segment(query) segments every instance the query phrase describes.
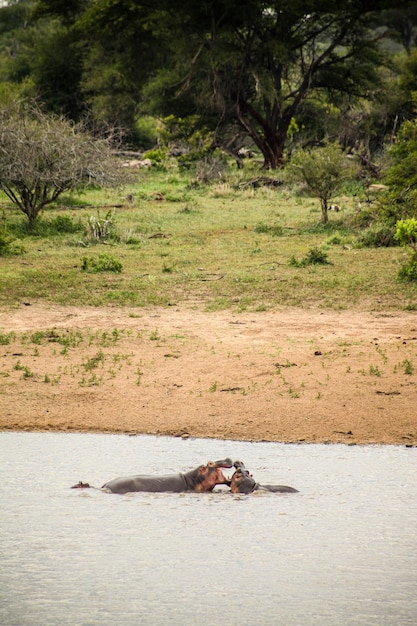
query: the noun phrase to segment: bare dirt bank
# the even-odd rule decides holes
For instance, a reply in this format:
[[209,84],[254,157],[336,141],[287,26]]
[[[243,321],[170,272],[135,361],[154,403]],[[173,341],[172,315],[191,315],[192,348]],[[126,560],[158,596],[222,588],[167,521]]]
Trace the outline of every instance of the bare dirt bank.
[[185,307],[153,310],[108,308],[76,308],[33,304],[19,309],[0,311],[0,332],[11,340],[0,345],[0,428],[14,430],[56,430],[143,433],[250,440],[400,444],[417,446],[417,313],[370,313],[288,309],[272,312],[236,314],[232,312],[206,313]]

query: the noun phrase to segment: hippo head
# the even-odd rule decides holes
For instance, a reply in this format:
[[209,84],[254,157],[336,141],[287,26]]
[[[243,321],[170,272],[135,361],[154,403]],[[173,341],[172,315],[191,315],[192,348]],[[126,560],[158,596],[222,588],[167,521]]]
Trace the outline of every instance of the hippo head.
[[224,484],[229,485],[230,481],[223,475],[222,468],[229,468],[233,466],[232,460],[229,458],[214,462],[209,462],[205,465],[200,466],[197,471],[195,491],[202,492],[212,491],[215,486],[219,484]]
[[246,494],[250,493],[254,491],[258,485],[253,477],[250,473],[245,467],[243,463],[239,461],[235,461],[234,465],[235,471],[230,481],[230,488],[233,493],[241,493]]

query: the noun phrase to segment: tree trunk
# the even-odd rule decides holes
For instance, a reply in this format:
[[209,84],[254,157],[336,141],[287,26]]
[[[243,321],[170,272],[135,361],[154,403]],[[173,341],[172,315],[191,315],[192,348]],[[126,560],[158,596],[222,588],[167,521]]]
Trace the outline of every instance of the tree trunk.
[[328,222],[328,203],[327,198],[321,198],[322,219],[322,221],[325,224],[329,223]]
[[290,118],[281,119],[278,128],[266,119],[249,103],[235,94],[232,96],[236,99],[234,107],[234,114],[239,124],[250,137],[262,153],[264,160],[263,167],[267,169],[277,169],[283,167],[283,158]]
[[275,141],[271,142],[266,138],[262,138],[264,139],[260,142],[259,142],[258,146],[262,153],[264,160],[263,168],[268,169],[275,170],[283,167],[283,155],[285,142],[279,142],[277,137]]

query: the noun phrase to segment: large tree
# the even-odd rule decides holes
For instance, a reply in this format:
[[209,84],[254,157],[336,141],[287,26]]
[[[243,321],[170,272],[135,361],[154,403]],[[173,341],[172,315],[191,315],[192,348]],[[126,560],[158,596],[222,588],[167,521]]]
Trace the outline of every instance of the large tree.
[[156,88],[152,91],[148,85],[147,93],[164,93],[164,98],[159,100],[160,110],[164,111],[168,102],[171,109],[175,98],[182,103],[187,102],[187,96],[197,111],[207,113],[209,108],[217,110],[218,121],[235,120],[263,154],[265,166],[275,168],[282,164],[289,130],[301,108],[314,93],[325,92],[328,98],[337,100],[342,95],[352,98],[366,97],[378,81],[378,69],[382,59],[379,50],[380,30],[373,30],[376,9],[380,10],[384,3],[353,1],[341,3],[333,0],[312,1],[280,0],[269,1],[252,0],[242,3],[235,0],[215,0],[197,3],[192,0],[184,0],[179,9],[165,8],[171,25],[171,63],[161,71],[157,72],[153,80]]
[[86,99],[97,113],[109,118],[124,110],[122,122],[146,109],[162,115],[190,116],[210,123],[212,128],[221,128],[233,122],[252,140],[263,154],[265,166],[275,168],[282,164],[289,131],[311,98],[318,95],[330,102],[340,102],[340,98],[368,98],[377,82],[381,60],[379,44],[384,34],[377,19],[386,9],[413,6],[410,0],[306,0],[185,0],[178,4],[168,0],[106,0],[37,0],[37,15],[59,16],[65,25],[73,27],[84,44],[84,69],[81,83]]

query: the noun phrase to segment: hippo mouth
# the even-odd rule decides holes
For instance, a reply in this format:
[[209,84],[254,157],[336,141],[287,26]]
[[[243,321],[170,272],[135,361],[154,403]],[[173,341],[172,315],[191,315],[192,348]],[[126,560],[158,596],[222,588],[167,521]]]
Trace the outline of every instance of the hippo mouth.
[[[231,459],[227,458],[222,460],[216,461],[214,462],[214,466],[217,468],[225,468],[229,469],[233,467],[233,463]],[[224,476],[223,472],[220,472],[221,475],[223,479],[223,484],[224,484],[230,487],[230,479],[229,478]]]

